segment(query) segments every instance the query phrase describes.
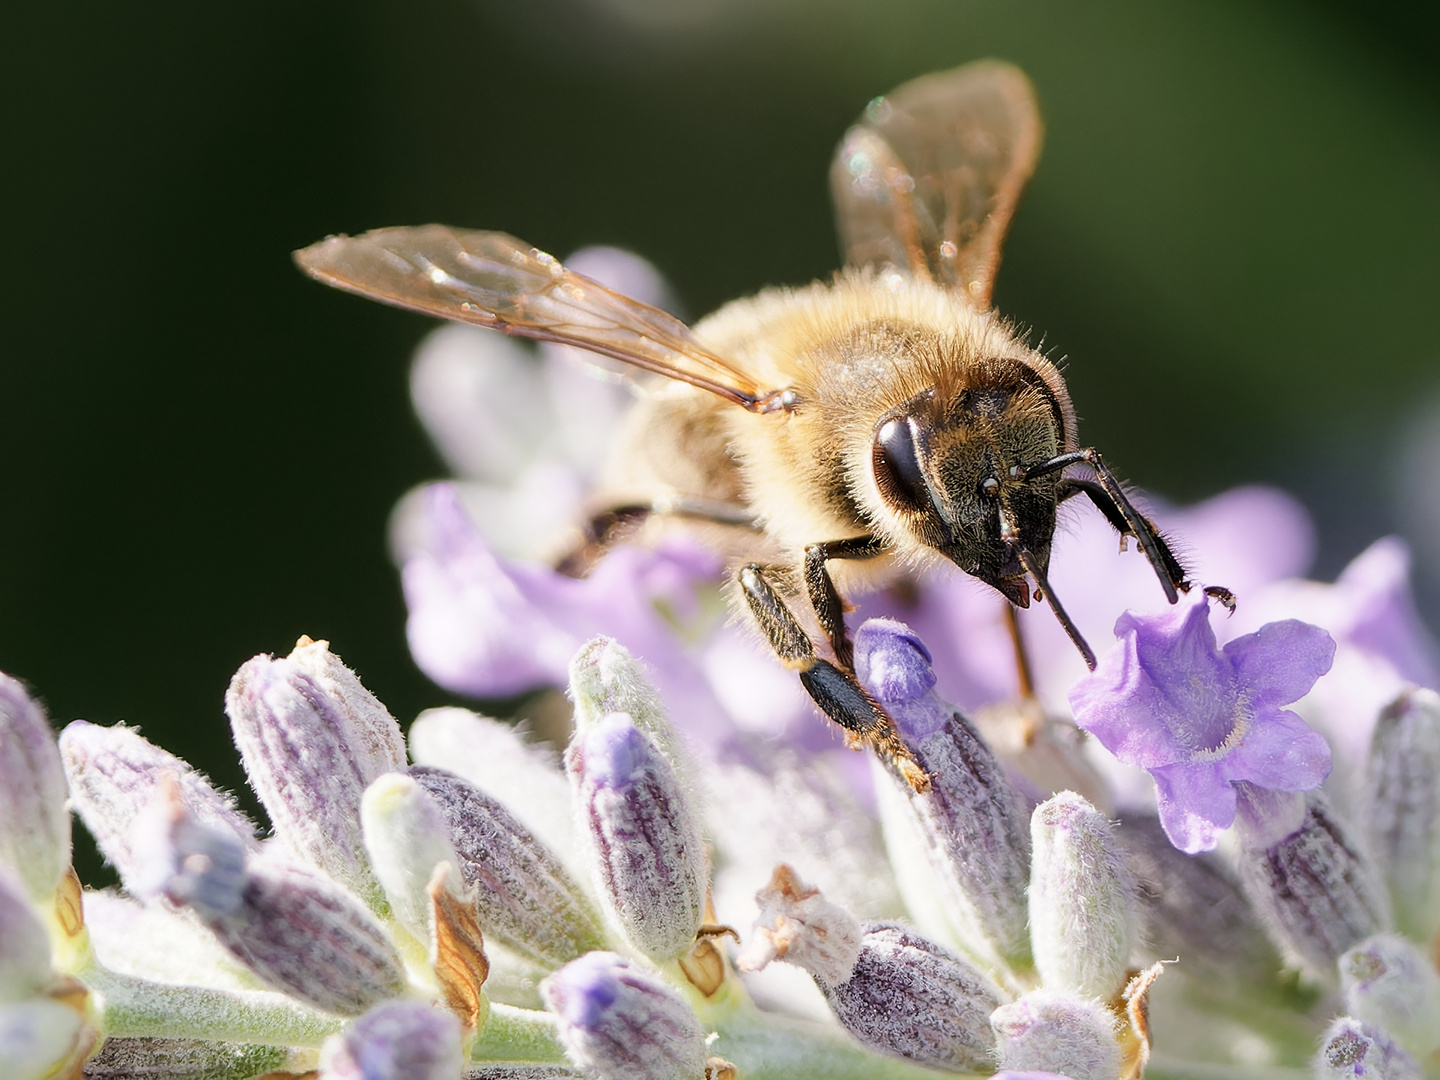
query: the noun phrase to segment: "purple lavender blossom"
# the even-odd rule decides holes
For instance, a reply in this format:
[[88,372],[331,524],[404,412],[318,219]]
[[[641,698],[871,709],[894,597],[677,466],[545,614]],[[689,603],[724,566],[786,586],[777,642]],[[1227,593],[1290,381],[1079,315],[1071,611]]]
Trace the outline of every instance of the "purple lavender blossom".
[[591,952],[569,963],[543,981],[539,991],[548,1008],[559,1018],[560,1036],[574,1061],[606,1080],[693,1080],[703,1074],[706,1055],[704,1033],[694,1012],[666,982],[638,965],[610,952]]
[[1120,761],[1146,769],[1154,780],[1160,819],[1172,843],[1189,854],[1214,848],[1218,833],[1235,822],[1238,781],[1246,781],[1258,788],[1297,793],[1314,789],[1330,774],[1331,760],[1328,744],[1295,714],[1280,707],[1303,697],[1332,664],[1335,646],[1326,631],[1294,620],[1271,623],[1218,649],[1209,620],[1208,598],[1198,590],[1175,607],[1148,616],[1127,612],[1115,624],[1119,643],[1071,690],[1070,701],[1077,723],[1099,739]]

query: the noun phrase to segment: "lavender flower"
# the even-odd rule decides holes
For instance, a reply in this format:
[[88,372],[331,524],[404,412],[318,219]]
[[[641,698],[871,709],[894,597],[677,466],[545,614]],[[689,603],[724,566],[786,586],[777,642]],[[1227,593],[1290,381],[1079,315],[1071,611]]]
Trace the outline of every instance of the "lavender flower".
[[1154,779],[1161,823],[1176,846],[1190,853],[1213,849],[1219,833],[1235,820],[1238,780],[1269,790],[1297,793],[1316,788],[1330,772],[1330,753],[1325,740],[1282,706],[1300,699],[1330,667],[1335,644],[1323,630],[1295,621],[1272,623],[1219,649],[1209,622],[1208,598],[1198,590],[1176,607],[1151,617],[1125,613],[1115,625],[1120,642],[1102,658],[1098,668],[1074,686],[1069,697],[1079,725],[1097,737],[1120,761],[1145,768]]
[[613,953],[593,952],[567,965],[546,979],[540,990],[547,1006],[560,1020],[560,1036],[576,1063],[595,1072],[602,1080],[694,1080],[704,1074],[706,1050],[705,1036],[691,1008],[661,979]]

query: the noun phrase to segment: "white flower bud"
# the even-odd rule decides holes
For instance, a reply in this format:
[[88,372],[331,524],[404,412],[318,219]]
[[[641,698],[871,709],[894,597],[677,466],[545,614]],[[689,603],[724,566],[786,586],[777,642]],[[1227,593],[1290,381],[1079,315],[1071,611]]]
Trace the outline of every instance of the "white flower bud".
[[1134,886],[1108,820],[1079,795],[1065,791],[1040,804],[1033,813],[1031,827],[1033,857],[1029,895],[1030,924],[1036,965],[1045,988],[1109,1001],[1125,986],[1134,934]]
[[1060,1073],[1075,1080],[1115,1080],[1121,1070],[1122,1052],[1116,1037],[1116,1018],[1101,1003],[1061,991],[1041,989],[996,1009],[989,1018],[997,1039],[997,1052],[1001,1068],[1010,1071],[1038,1070]]

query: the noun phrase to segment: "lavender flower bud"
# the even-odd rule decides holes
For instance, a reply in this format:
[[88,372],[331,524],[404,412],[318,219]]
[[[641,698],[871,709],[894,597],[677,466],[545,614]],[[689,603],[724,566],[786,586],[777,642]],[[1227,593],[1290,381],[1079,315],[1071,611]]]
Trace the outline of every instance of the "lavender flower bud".
[[849,979],[833,986],[816,979],[839,1022],[864,1045],[882,1054],[910,1059],[927,1066],[961,1072],[975,1072],[992,1065],[995,1043],[988,1019],[1001,1000],[991,981],[955,954],[898,923],[865,923],[859,955]]
[[1325,1033],[1322,1048],[1315,1061],[1314,1075],[1317,1080],[1422,1080],[1424,1073],[1414,1059],[1398,1046],[1383,1029],[1375,1028],[1352,1017],[1342,1016],[1333,1021]]
[[1240,861],[1241,880],[1246,892],[1277,945],[1314,976],[1332,982],[1340,954],[1388,925],[1386,898],[1378,877],[1347,829],[1316,792],[1307,795],[1306,813],[1300,830],[1266,850],[1245,850]]
[[168,800],[142,819],[135,847],[139,864],[136,877],[150,892],[165,896],[172,903],[189,906],[220,942],[266,984],[328,1012],[355,1016],[382,1000],[404,993],[406,982],[401,960],[375,917],[347,891],[325,878],[297,869],[270,864],[262,858],[245,859],[243,846],[231,832],[201,824],[176,800],[172,787]]
[[123,1037],[107,1039],[98,1053],[84,1064],[84,1080],[245,1080],[281,1069],[287,1058],[287,1050],[282,1047],[182,1038]]
[[1122,814],[1120,823],[1113,836],[1123,846],[1141,898],[1139,936],[1153,956],[1182,956],[1187,972],[1201,967],[1200,976],[1211,979],[1224,978],[1256,983],[1269,979],[1282,966],[1236,881],[1220,859],[1209,853],[1188,856],[1173,846],[1154,815]]
[[425,1003],[392,1001],[377,1005],[342,1033],[327,1040],[321,1054],[319,1080],[453,1080],[460,1075],[464,1060],[461,1044],[461,1025],[453,1015]]
[[992,752],[969,721],[932,692],[936,681],[927,649],[904,625],[889,620],[872,618],[861,627],[855,638],[856,667],[865,686],[894,719],[899,733],[931,780],[931,790],[919,794],[908,784],[898,784],[916,821],[930,862],[947,892],[946,905],[957,939],[970,945],[981,940],[994,954],[1013,966],[1028,967],[1031,952],[1023,898],[1030,870],[1026,809]]
[[458,870],[461,863],[451,840],[450,829],[438,806],[416,779],[404,773],[386,773],[368,787],[361,803],[361,818],[366,847],[374,871],[400,924],[420,943],[428,943],[431,936],[431,903],[427,889],[437,865],[445,863],[454,869],[452,891],[464,889]]
[[359,807],[366,786],[384,772],[403,770],[407,764],[397,723],[323,644],[303,639],[288,659],[257,656],[238,669],[226,694],[226,711],[250,782],[271,817],[277,836],[297,858],[336,879],[374,907],[384,907],[383,893],[365,859]]
[[1440,696],[1433,690],[1415,688],[1404,693],[1382,711],[1372,736],[1365,786],[1365,807],[1370,845],[1388,885],[1393,904],[1397,929],[1416,940],[1429,941],[1440,927]]
[[70,865],[70,820],[66,805],[67,793],[65,776],[52,732],[42,709],[24,690],[18,681],[0,672],[0,865],[13,868],[37,903],[51,899]]
[[1426,956],[1411,942],[1394,935],[1377,935],[1346,952],[1340,959],[1339,972],[1347,1010],[1359,1020],[1382,1027],[1408,1052],[1422,1061],[1440,1046],[1440,975]]
[[566,965],[541,983],[540,994],[547,1007],[559,1017],[559,1036],[575,1064],[593,1071],[601,1080],[695,1080],[703,1075],[706,1058],[705,1034],[692,1010],[665,982],[622,957],[608,952],[592,952]]
[[1107,819],[1078,794],[1063,791],[1037,807],[1032,817],[1033,864],[1029,890],[1029,910],[1036,965],[1046,988],[1109,1001],[1124,987],[1135,928],[1133,911],[1138,905],[1122,852]]
[[113,864],[129,887],[138,865],[133,847],[137,821],[152,806],[161,777],[172,777],[180,801],[197,822],[229,833],[250,852],[259,852],[254,825],[236,806],[233,801],[182,760],[146,741],[135,729],[122,726],[102,727],[78,720],[68,725],[60,735],[59,746],[75,807],[108,861]]
[[743,971],[760,971],[773,960],[784,960],[809,972],[820,985],[834,986],[850,979],[860,956],[863,930],[860,921],[846,909],[825,899],[818,889],[804,884],[788,865],[777,866],[770,882],[755,895],[760,912],[749,942],[736,960]]
[[483,932],[500,943],[547,968],[555,968],[605,943],[605,933],[588,899],[554,854],[542,845],[501,804],[456,775],[438,769],[416,765],[409,771],[434,801],[448,827],[465,885],[477,889],[476,907]]
[[1001,1068],[1008,1071],[1038,1070],[1060,1072],[1074,1080],[1114,1080],[1120,1073],[1122,1054],[1116,1035],[1116,1019],[1101,1003],[1059,991],[1041,988],[995,1010],[989,1019],[997,1039],[997,1050]]
[[0,1065],[4,1066],[6,1080],[47,1080],[51,1078],[76,1076],[97,1037],[80,1012],[57,1000],[41,997],[0,1007]]
[[565,757],[581,819],[587,828],[592,866],[608,909],[635,947],[657,961],[674,959],[691,948],[703,919],[707,874],[705,845],[670,758],[625,714],[617,713],[578,728]]
[[0,868],[0,1004],[23,1001],[36,995],[50,982],[53,975],[49,938],[20,881],[7,870]]
[[630,716],[635,725],[653,739],[665,755],[679,768],[682,764],[674,743],[674,735],[660,699],[642,665],[627,649],[612,638],[601,636],[589,640],[571,661],[569,676],[570,693],[575,705],[575,724],[577,728],[596,723],[611,713],[624,713]]

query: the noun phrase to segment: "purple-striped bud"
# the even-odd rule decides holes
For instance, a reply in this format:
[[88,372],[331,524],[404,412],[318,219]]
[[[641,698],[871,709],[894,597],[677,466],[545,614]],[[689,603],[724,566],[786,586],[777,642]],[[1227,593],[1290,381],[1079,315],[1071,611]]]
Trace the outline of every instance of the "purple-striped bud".
[[909,928],[895,923],[865,923],[859,954],[849,979],[833,986],[816,979],[836,1017],[857,1040],[878,1053],[910,1059],[926,1066],[960,1072],[977,1072],[993,1064],[995,1041],[989,1018],[1002,999],[991,981],[960,957]]
[[1365,786],[1365,819],[1371,849],[1390,890],[1397,929],[1415,940],[1430,941],[1440,927],[1440,695],[1433,690],[1415,688],[1404,693],[1382,711],[1372,736]]
[[374,907],[384,907],[383,894],[365,858],[359,807],[365,788],[384,772],[403,771],[407,764],[398,724],[323,643],[303,638],[287,659],[257,656],[238,669],[226,694],[226,710],[249,780],[271,818],[277,837],[297,859],[333,877]]
[[707,874],[706,852],[699,828],[670,758],[627,714],[616,713],[578,727],[565,756],[581,821],[586,829],[593,873],[609,911],[635,947],[657,961],[673,960],[691,948],[703,920]]
[[149,892],[190,908],[221,943],[264,983],[327,1012],[355,1016],[381,1001],[404,993],[406,982],[400,958],[377,920],[353,895],[327,878],[260,858],[246,858],[243,846],[231,831],[202,824],[178,802],[172,789],[153,811],[141,819],[136,840],[137,878]]
[[1315,977],[1333,983],[1337,961],[1343,952],[1388,927],[1387,897],[1375,871],[1343,823],[1330,810],[1319,793],[1309,793],[1301,829],[1266,850],[1245,849],[1240,860],[1241,880],[1252,905],[1260,914],[1275,943],[1295,962]]
[[37,994],[49,984],[53,976],[48,935],[19,880],[8,870],[0,867],[0,1004],[23,1001]]
[[1037,969],[1046,988],[1109,1001],[1125,986],[1135,932],[1133,911],[1139,906],[1134,886],[1109,821],[1083,798],[1073,792],[1060,792],[1037,807],[1031,819],[1033,861],[1029,891],[1030,926]]
[[738,966],[744,971],[759,971],[775,960],[782,960],[806,970],[823,986],[833,986],[849,980],[860,957],[863,929],[860,920],[844,908],[827,900],[818,889],[803,883],[788,865],[777,866],[770,882],[755,895],[759,915],[748,943],[737,959]]
[[198,823],[227,832],[249,852],[259,852],[255,826],[236,806],[232,799],[211,785],[207,779],[183,761],[145,740],[135,729],[122,726],[102,727],[78,720],[68,725],[60,735],[59,746],[75,807],[107,860],[114,865],[128,888],[135,889],[132,879],[137,870],[134,842],[137,822],[152,806],[163,778],[171,778],[180,802]]
[[685,765],[675,745],[674,734],[659,696],[641,663],[622,645],[612,638],[599,636],[587,642],[571,661],[569,672],[569,691],[575,706],[575,724],[577,728],[597,723],[611,713],[623,713],[629,716],[638,728],[649,736],[678,769]]
[[604,1080],[696,1080],[704,1074],[706,1058],[705,1035],[693,1011],[665,981],[620,956],[607,952],[592,952],[566,965],[541,983],[540,994],[547,1007],[559,1018],[559,1036],[573,1062]]
[[1034,1070],[1060,1072],[1074,1080],[1114,1080],[1120,1073],[1123,1052],[1116,1038],[1116,1017],[1098,1002],[1060,991],[1041,989],[996,1009],[989,1020],[996,1036],[999,1061],[1003,1070],[1016,1071]]
[[547,968],[554,968],[606,943],[605,932],[589,900],[555,855],[526,830],[504,806],[458,776],[436,768],[415,766],[409,771],[434,802],[447,825],[465,885],[476,889],[476,909],[484,935]]
[[1321,1050],[1315,1061],[1314,1075],[1317,1080],[1423,1080],[1424,1072],[1413,1058],[1397,1045],[1385,1030],[1364,1023],[1353,1017],[1343,1016],[1334,1020],[1326,1031]]
[[107,1039],[97,1054],[84,1064],[84,1080],[244,1080],[278,1071],[287,1062],[288,1050],[283,1047],[182,1038],[122,1037]]
[[49,901],[70,865],[70,826],[65,775],[52,732],[44,712],[16,680],[0,672],[0,865],[11,867],[37,902]]
[[982,941],[979,956],[996,956],[1012,966],[1028,967],[1030,954],[1024,898],[1030,870],[1027,811],[996,758],[970,722],[933,692],[936,679],[926,647],[902,623],[874,618],[860,627],[855,640],[856,669],[863,684],[894,720],[901,737],[930,778],[931,790],[921,794],[905,783],[897,784],[917,825],[920,841],[946,894],[944,907],[956,939],[971,947]]
[[341,1033],[328,1039],[321,1053],[319,1080],[455,1080],[460,1076],[464,1061],[461,1025],[454,1015],[422,1002],[382,1002]]
[[1421,1061],[1440,1048],[1440,977],[1429,958],[1411,942],[1394,935],[1376,935],[1345,953],[1339,963],[1341,986],[1349,1012],[1362,1021],[1382,1027],[1407,1051]]

